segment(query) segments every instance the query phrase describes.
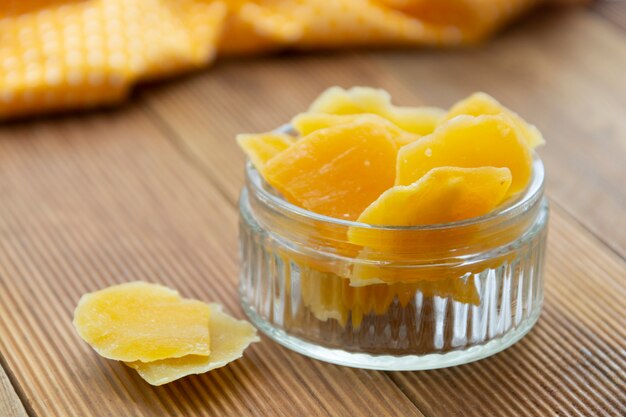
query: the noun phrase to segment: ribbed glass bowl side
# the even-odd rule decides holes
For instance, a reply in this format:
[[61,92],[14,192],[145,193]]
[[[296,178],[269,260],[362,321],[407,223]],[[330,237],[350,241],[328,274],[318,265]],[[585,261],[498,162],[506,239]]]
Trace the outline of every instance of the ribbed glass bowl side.
[[303,248],[260,226],[251,210],[248,192],[244,187],[240,201],[240,243],[241,257],[240,290],[242,306],[256,326],[279,343],[309,356],[335,363],[372,369],[409,370],[427,369],[469,362],[500,351],[519,339],[532,327],[540,314],[543,297],[543,271],[548,213],[547,202],[542,200],[535,220],[527,231],[505,249],[506,255],[496,264],[478,271],[470,267],[463,277],[452,280],[406,284],[377,284],[353,288],[346,277],[315,269],[316,261],[331,263],[322,252],[320,258],[302,262],[303,256],[311,258],[310,251],[303,255]]

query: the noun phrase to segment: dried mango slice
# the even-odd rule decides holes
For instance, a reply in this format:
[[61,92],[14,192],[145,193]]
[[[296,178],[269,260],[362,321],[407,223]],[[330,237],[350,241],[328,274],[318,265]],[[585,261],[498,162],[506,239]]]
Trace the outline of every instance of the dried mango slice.
[[514,194],[523,190],[529,182],[532,174],[532,157],[530,149],[521,137],[518,129],[504,116],[485,115],[476,117],[461,115],[441,125],[432,134],[401,148],[398,153],[396,185],[409,185],[418,180],[432,168],[448,166],[469,168],[489,166],[510,168],[512,176],[512,182],[507,195]]
[[267,162],[262,172],[267,182],[280,192],[290,202],[317,213],[337,218],[351,220],[356,219],[365,208],[394,183],[397,147],[393,139],[393,134],[386,126],[366,120],[358,120],[352,123],[332,127],[313,132]]
[[[357,114],[341,115],[322,113],[315,113],[305,112],[297,115],[291,120],[291,124],[294,128],[301,136],[305,136],[318,130],[334,126],[350,123],[364,116],[364,114]],[[389,122],[380,116],[379,117],[387,122]]]
[[252,343],[260,340],[256,334],[256,329],[248,322],[236,319],[223,312],[221,306],[216,304],[208,304],[211,315],[208,328],[211,336],[211,354],[208,356],[190,355],[179,358],[165,359],[147,363],[138,361],[125,364],[136,370],[142,378],[152,385],[156,386],[165,384],[189,375],[204,373],[217,368],[222,367],[242,356],[245,349]]
[[246,154],[252,163],[258,170],[262,170],[266,162],[279,153],[291,146],[296,139],[288,134],[272,132],[268,133],[254,134],[243,134],[237,135],[236,139],[239,145]]
[[131,282],[114,286],[82,296],[75,311],[73,323],[80,336],[102,356],[113,360],[147,362],[167,358],[174,358],[190,355],[210,355],[209,319],[210,313],[208,306],[200,301],[183,299],[176,291],[160,285],[143,282]]
[[[408,186],[395,186],[386,191],[375,201],[364,210],[357,221],[365,224],[385,226],[413,226],[453,222],[483,215],[489,213],[503,201],[512,182],[511,171],[507,168],[482,167],[474,168],[439,167],[432,169],[418,181]],[[349,241],[362,246],[384,250],[394,250],[407,244],[403,238],[411,240],[413,236],[397,231],[393,233],[384,230],[350,227],[348,234]]]
[[504,106],[491,96],[482,92],[478,92],[456,103],[445,116],[444,121],[449,120],[459,115],[469,115],[473,116],[488,115],[498,115],[503,114],[510,118],[513,124],[518,128],[529,147],[534,148],[546,143],[540,131],[533,125],[529,124],[525,121],[517,114]]
[[356,277],[348,279],[331,273],[324,273],[305,267],[301,271],[301,292],[303,303],[318,320],[325,321],[332,319],[336,320],[343,327],[350,321],[353,327],[359,327],[362,322],[364,316],[371,314],[384,315],[397,298],[403,308],[419,293],[426,297],[432,297],[436,296],[467,304],[479,305],[480,299],[473,276],[441,278],[435,281],[424,281],[411,283],[395,282],[387,283],[381,282],[373,284],[364,282]]
[[365,113],[377,114],[389,120],[404,130],[415,134],[424,135],[431,133],[436,127],[445,114],[443,109],[432,107],[401,107],[392,105],[390,94],[384,90],[366,87],[356,87],[346,90],[340,87],[331,87],[320,95],[309,108],[309,113],[323,113],[339,115],[345,115]]
[[385,125],[393,134],[393,138],[398,146],[403,146],[420,138],[422,136],[405,131],[381,116],[373,114],[362,114],[340,115],[320,113],[301,113],[292,119],[291,124],[301,136],[305,136],[318,130],[334,126],[350,123],[359,120],[367,120]]
[[[398,185],[386,191],[363,211],[357,221],[371,225],[392,226],[412,226],[453,222],[486,214],[493,210],[503,200],[512,181],[511,171],[507,168],[484,167],[474,168],[439,167],[432,169],[418,181],[408,186]],[[359,236],[353,229],[349,235],[351,241],[355,242],[353,237]]]

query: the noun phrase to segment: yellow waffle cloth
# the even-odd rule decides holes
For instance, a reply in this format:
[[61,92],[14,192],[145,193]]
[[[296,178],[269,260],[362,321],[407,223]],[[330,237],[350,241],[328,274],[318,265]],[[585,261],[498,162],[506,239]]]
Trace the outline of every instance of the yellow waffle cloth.
[[360,45],[427,45],[442,46],[473,43],[482,40],[504,23],[543,0],[220,0],[0,0],[0,120],[26,115],[109,104],[122,101],[134,84],[206,66],[219,54],[241,54],[286,48],[295,49],[330,48]]

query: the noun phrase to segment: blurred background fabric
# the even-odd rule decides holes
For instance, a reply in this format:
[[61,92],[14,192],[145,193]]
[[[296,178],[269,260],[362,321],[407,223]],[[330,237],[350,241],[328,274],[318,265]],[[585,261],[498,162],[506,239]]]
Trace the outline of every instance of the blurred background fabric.
[[504,24],[545,0],[234,0],[3,0],[0,5],[0,120],[32,114],[105,105],[122,101],[136,82],[156,79],[207,66],[219,55],[256,53],[284,49],[313,49],[368,45],[381,46],[405,46],[410,45],[447,46],[475,43],[484,39]]

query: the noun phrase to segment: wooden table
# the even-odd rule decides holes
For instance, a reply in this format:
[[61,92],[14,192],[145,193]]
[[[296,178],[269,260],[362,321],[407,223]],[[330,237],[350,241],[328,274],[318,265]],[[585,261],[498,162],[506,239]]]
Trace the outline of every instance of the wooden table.
[[[219,61],[215,68],[164,84],[142,88],[127,105],[115,110],[13,123],[0,128],[0,361],[0,416],[221,416],[272,415],[475,416],[626,415],[626,25],[625,3],[605,3],[590,9],[541,12],[513,27],[488,44],[473,50],[416,50],[319,53]],[[244,358],[222,369],[160,387],[151,387],[124,365],[98,357],[76,334],[70,322],[79,295],[119,282],[138,280],[160,282],[179,289],[186,296],[223,303],[228,311],[243,318],[237,296],[237,195],[242,183],[243,157],[233,142],[234,134],[272,129],[303,108],[324,88],[333,84],[378,86],[388,89],[399,103],[425,102],[445,106],[477,89],[491,93],[540,127],[549,142],[540,152],[547,166],[551,216],[544,313],[535,329],[514,347],[486,360],[454,368],[423,372],[375,372],[340,367],[302,357],[266,339],[248,349]]]

